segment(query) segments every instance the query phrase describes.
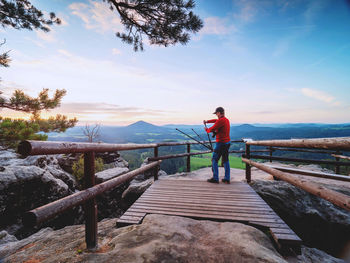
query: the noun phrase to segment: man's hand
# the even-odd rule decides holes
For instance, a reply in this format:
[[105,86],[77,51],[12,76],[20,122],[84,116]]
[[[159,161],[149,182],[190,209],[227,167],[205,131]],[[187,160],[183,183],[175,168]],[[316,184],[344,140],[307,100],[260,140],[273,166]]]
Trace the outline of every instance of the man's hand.
[[206,120],[203,120],[203,121],[204,126],[207,122]]

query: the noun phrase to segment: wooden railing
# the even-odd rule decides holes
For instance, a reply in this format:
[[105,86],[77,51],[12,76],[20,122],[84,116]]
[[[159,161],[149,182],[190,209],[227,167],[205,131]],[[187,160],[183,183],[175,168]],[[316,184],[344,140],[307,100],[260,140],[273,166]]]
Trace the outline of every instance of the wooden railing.
[[[55,142],[31,141],[22,141],[18,148],[18,152],[25,156],[31,155],[54,154],[84,153],[84,170],[85,190],[81,191],[25,213],[23,220],[24,225],[35,225],[43,222],[75,206],[83,204],[85,216],[85,237],[88,250],[97,247],[97,211],[96,196],[114,188],[123,183],[129,181],[137,175],[149,170],[153,169],[154,180],[158,180],[158,171],[160,166],[161,160],[183,157],[187,157],[186,165],[188,173],[191,169],[191,164],[190,157],[196,155],[209,153],[212,151],[191,152],[191,145],[200,143],[196,142],[170,142],[143,144],[117,144],[95,143]],[[311,144],[309,140],[299,140],[279,141],[271,141],[233,140],[232,143],[245,143],[245,151],[237,150],[230,151],[230,153],[244,153],[242,160],[246,163],[246,175],[247,183],[251,181],[251,167],[260,165],[250,160],[254,158],[261,159],[293,161],[307,162],[308,160],[292,158],[284,158],[272,156],[273,151],[282,149],[287,150],[292,150],[311,151],[304,148],[335,150],[338,155],[340,150],[350,151],[350,138],[346,138],[341,145],[333,141],[330,144],[330,139],[323,141],[319,144]],[[142,149],[153,149],[155,154],[148,159],[149,164],[118,177],[95,186],[94,161],[95,152],[109,152]],[[168,146],[179,146],[185,144],[187,149],[186,153],[159,156],[159,147]],[[335,199],[327,199],[338,204],[342,202],[346,205],[342,206],[347,209],[350,203],[345,198],[335,195]],[[314,163],[325,163],[339,165],[349,165],[349,162],[310,160]],[[250,150],[252,145],[268,146],[268,149],[256,149]],[[264,155],[252,155],[253,152],[268,152],[270,156]],[[272,169],[278,171],[281,179],[284,180],[285,176],[280,176],[282,172]],[[313,150],[313,152],[321,153],[320,150]]]
[[[335,174],[340,174],[340,167],[345,166],[350,167],[350,162],[346,162],[340,161],[340,159],[349,160],[349,156],[340,155],[344,152],[349,152],[348,148],[345,147],[346,140],[350,137],[338,137],[340,138],[308,139],[277,140],[254,141],[252,140],[246,140],[246,151],[243,157],[247,157],[249,159],[259,159],[273,161],[281,161],[308,164],[321,164],[334,166]],[[313,154],[324,154],[335,160],[312,159],[306,158],[295,158],[280,156],[272,156],[275,151],[284,152],[284,151],[291,152],[303,152]],[[256,147],[260,146],[265,147],[269,151],[269,155],[253,155],[251,149],[251,145]],[[322,144],[323,141],[326,144]]]
[[[332,154],[333,153],[328,151],[334,151],[338,152],[343,151],[350,151],[350,137],[344,137],[340,138],[303,139],[281,140],[276,140],[256,141],[250,140],[246,141],[246,150],[243,156],[242,161],[246,163],[246,179],[249,184],[251,181],[251,166],[253,166],[268,173],[281,180],[283,180],[308,192],[330,201],[334,204],[347,210],[350,210],[350,196],[334,191],[319,185],[319,184],[301,179],[294,176],[268,166],[268,165],[252,161],[251,159],[275,160],[293,162],[311,163],[328,164],[332,164],[338,167],[342,165],[346,166],[350,166],[350,162],[331,161],[315,160],[279,157],[273,157],[271,152],[269,156],[259,155],[252,155],[250,146],[261,146],[274,147],[278,147],[279,150],[284,150],[284,147],[288,147],[287,150],[293,150],[297,151],[298,149],[309,152],[326,153]],[[325,175],[323,177],[340,180],[344,180],[346,179],[339,176]],[[297,169],[293,169],[291,173],[297,173]],[[309,150],[311,149],[319,149],[317,150]]]
[[[182,157],[187,157],[187,170],[190,171],[190,156],[208,153],[211,151],[206,151],[191,153],[191,144],[199,144],[196,142],[167,142],[155,144],[118,144],[96,143],[60,142],[36,141],[22,141],[18,147],[18,152],[24,156],[34,155],[53,154],[84,153],[84,172],[85,190],[73,194],[25,213],[23,217],[23,224],[27,226],[33,226],[46,221],[78,205],[84,205],[85,227],[85,237],[87,248],[92,249],[96,248],[97,244],[97,211],[96,196],[113,189],[123,183],[129,181],[139,174],[143,173],[148,170],[153,169],[154,180],[158,180],[158,171],[160,166],[161,160]],[[97,185],[95,185],[95,161],[95,153],[100,152],[109,152],[131,150],[153,148],[154,156],[149,159],[149,164],[118,177]],[[158,148],[164,146],[177,146],[179,145],[187,145],[187,153],[163,156],[158,156]],[[243,143],[242,139],[234,141]],[[243,152],[241,151],[232,151],[235,152]]]

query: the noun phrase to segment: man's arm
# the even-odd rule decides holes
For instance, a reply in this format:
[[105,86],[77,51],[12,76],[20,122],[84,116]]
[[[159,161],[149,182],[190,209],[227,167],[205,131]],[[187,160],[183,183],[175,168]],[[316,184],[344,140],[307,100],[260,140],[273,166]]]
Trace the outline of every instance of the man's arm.
[[207,120],[206,123],[217,123],[215,122],[219,119],[210,119],[212,120]]
[[207,133],[209,133],[213,131],[214,130],[216,130],[220,128],[224,125],[224,120],[222,119],[218,119],[220,120],[214,120],[216,121],[214,125],[211,127],[207,129],[206,130]]

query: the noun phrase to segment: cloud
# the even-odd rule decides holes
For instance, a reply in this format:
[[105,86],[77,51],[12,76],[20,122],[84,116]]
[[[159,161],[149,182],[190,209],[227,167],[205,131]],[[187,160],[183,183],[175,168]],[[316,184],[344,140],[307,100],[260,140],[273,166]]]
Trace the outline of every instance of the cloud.
[[216,17],[208,17],[204,19],[204,26],[200,32],[201,35],[224,35],[228,34],[233,31],[237,31],[237,29],[232,25],[228,25],[227,23],[227,19]]
[[239,10],[239,12],[234,14],[234,17],[241,22],[246,23],[254,21],[256,16],[258,13],[262,3],[263,3],[263,1],[259,2],[260,1],[246,0],[240,0],[238,1],[234,1]]
[[15,82],[9,81],[3,81],[3,79],[0,83],[0,91],[4,93],[1,95],[6,95],[4,96],[8,97],[12,95],[14,91],[18,89],[23,91],[28,92],[28,89],[24,86]]
[[121,51],[119,49],[115,48],[112,49],[112,54],[115,55],[120,55],[121,53]]
[[132,119],[140,119],[144,117],[150,117],[154,116],[157,117],[168,114],[168,111],[158,110],[136,107],[123,107],[119,105],[104,103],[62,103],[60,107],[58,108],[42,114],[43,117],[47,117],[51,115],[59,114],[63,114],[72,117],[77,117],[81,121],[94,121],[103,120],[104,123],[126,121]]
[[307,88],[303,88],[302,87],[301,92],[303,95],[319,101],[324,102],[330,105],[337,106],[338,106],[341,104],[340,102],[336,100],[336,98],[332,96],[325,92],[319,90]]
[[86,28],[91,30],[95,30],[96,32],[103,33],[110,31],[118,31],[122,29],[122,26],[119,18],[116,13],[110,10],[107,4],[100,2],[89,0],[88,4],[75,2],[69,5],[69,8],[73,14],[79,17],[84,23]]
[[36,30],[36,34],[38,38],[46,42],[50,42],[51,43],[56,42],[55,32],[52,28],[49,32],[45,32],[40,30]]

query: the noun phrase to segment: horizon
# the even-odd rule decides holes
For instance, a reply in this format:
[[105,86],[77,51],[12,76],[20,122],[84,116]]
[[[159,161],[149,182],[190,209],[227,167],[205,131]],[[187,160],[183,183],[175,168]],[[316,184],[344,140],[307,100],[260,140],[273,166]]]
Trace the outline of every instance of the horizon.
[[[342,124],[349,123],[350,97],[350,8],[345,0],[334,2],[330,0],[310,1],[306,0],[281,2],[276,0],[264,1],[253,0],[213,1],[197,0],[194,11],[205,23],[199,33],[192,35],[189,44],[165,47],[151,46],[145,42],[145,52],[133,52],[132,47],[115,38],[115,32],[122,31],[122,26],[116,13],[109,10],[105,2],[93,0],[70,1],[66,0],[36,1],[32,3],[45,12],[55,12],[62,20],[62,26],[52,26],[49,33],[1,28],[0,32],[7,42],[2,48],[10,51],[12,61],[9,68],[2,68],[0,89],[7,97],[17,88],[35,97],[43,88],[49,88],[52,94],[55,89],[65,88],[67,92],[59,108],[41,114],[43,118],[62,113],[70,118],[77,117],[80,123],[100,123],[106,126],[126,126],[141,119],[159,125],[182,123],[177,125],[195,125],[213,117],[212,112],[217,106],[223,106],[232,125],[247,124],[317,123],[326,124]],[[1,117],[29,118],[28,114],[1,109]]]
[[[287,123],[230,123],[230,126],[251,125],[253,126],[258,125],[265,125],[263,126],[272,125],[350,125],[350,122],[340,123],[320,123],[322,122],[316,123],[289,123],[285,122]],[[156,126],[161,126],[159,127],[170,125],[189,126],[193,125],[194,126],[204,125],[201,123],[190,123],[192,124],[177,123],[157,124],[150,122],[142,120],[141,120],[136,121],[125,125],[117,125],[103,124],[99,124],[102,128],[103,126],[108,127],[125,127],[141,122],[148,124],[150,124]],[[83,127],[86,125],[92,125],[92,126],[97,124],[99,123],[91,123],[79,124],[79,121],[78,124],[74,127]]]

